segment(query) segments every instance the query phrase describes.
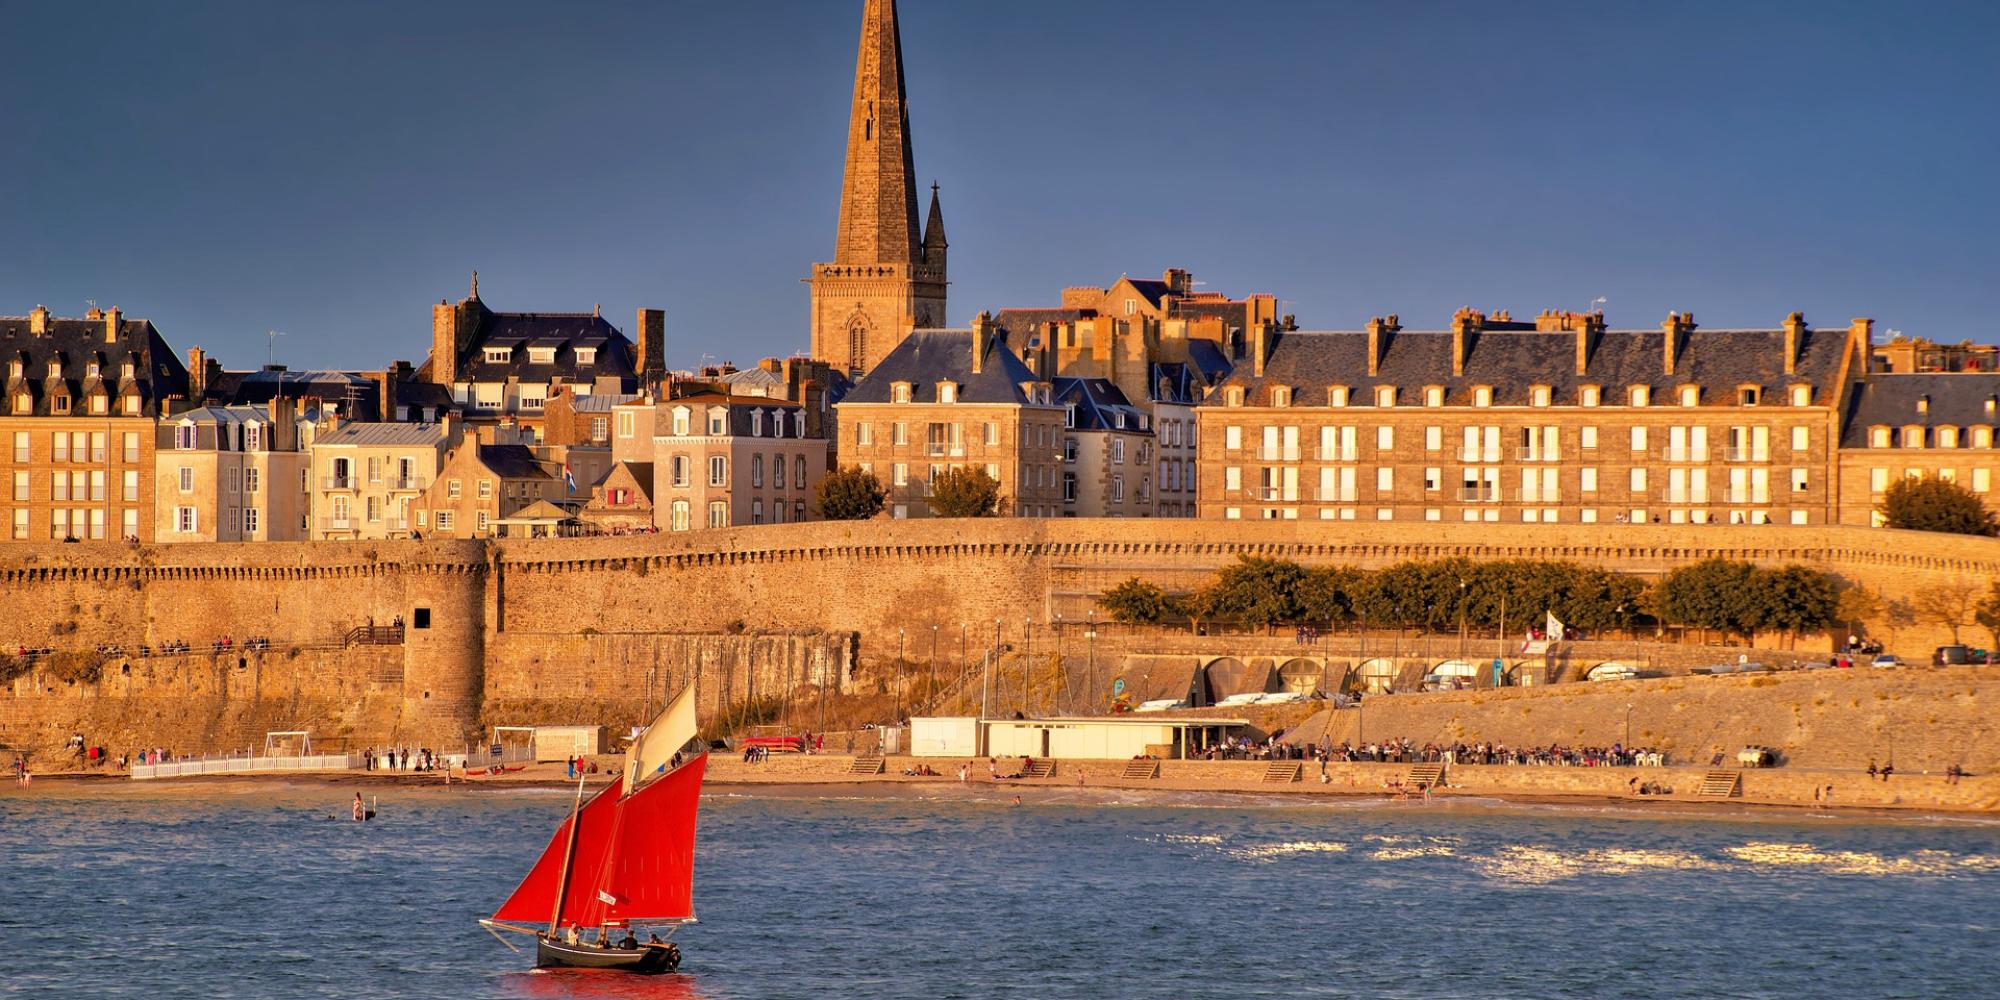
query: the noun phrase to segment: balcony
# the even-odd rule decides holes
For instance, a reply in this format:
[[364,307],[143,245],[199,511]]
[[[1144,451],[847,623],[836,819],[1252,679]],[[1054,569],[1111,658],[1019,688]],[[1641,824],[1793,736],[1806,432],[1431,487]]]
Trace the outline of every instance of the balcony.
[[1462,487],[1459,491],[1459,501],[1467,503],[1491,503],[1500,501],[1499,489],[1495,487]]
[[340,490],[351,491],[358,488],[358,478],[351,475],[326,476],[323,480],[323,488],[329,490]]
[[[1295,462],[1300,460],[1300,448],[1294,445],[1287,447],[1260,447],[1258,451],[1258,460],[1269,461],[1290,461]],[[1343,457],[1337,460],[1346,461],[1354,461],[1352,452],[1342,452]]]
[[392,492],[421,492],[429,487],[430,482],[426,477],[418,476],[408,476],[404,477],[391,477],[387,482],[387,489]]
[[322,517],[318,522],[319,530],[323,532],[350,531],[356,530],[359,522],[355,517]]
[[1517,462],[1556,462],[1560,460],[1559,452],[1554,449],[1547,449],[1522,447],[1516,449],[1515,456]]
[[1760,451],[1752,448],[1728,447],[1723,450],[1723,461],[1732,463],[1753,462],[1769,462],[1768,450]]
[[1669,447],[1661,449],[1654,453],[1654,457],[1660,461],[1670,463],[1707,463],[1710,459],[1707,447]]

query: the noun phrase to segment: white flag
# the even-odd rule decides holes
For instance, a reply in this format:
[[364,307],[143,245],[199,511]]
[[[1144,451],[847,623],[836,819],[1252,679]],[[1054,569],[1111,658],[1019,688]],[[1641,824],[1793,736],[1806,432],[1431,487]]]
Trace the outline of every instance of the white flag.
[[1546,626],[1545,630],[1547,637],[1550,641],[1561,641],[1565,638],[1566,626],[1550,612],[1546,612]]
[[599,890],[596,895],[598,900],[607,905],[616,905],[618,901],[617,897],[604,890]]

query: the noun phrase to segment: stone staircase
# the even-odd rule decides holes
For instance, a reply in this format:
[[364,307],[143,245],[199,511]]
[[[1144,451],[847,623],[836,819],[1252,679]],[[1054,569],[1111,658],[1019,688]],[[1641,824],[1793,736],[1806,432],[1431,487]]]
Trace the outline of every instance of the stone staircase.
[[1054,777],[1056,767],[1056,761],[1048,758],[1031,759],[1018,776],[1022,778],[1038,779]]
[[1437,788],[1444,785],[1445,765],[1441,763],[1424,763],[1414,765],[1410,768],[1404,780],[1405,787]]
[[853,776],[870,776],[883,774],[886,768],[884,759],[879,756],[855,757],[844,773]]
[[1303,764],[1296,761],[1271,762],[1266,768],[1261,780],[1269,784],[1292,783],[1301,780],[1303,769]]
[[1135,759],[1127,762],[1120,776],[1123,780],[1151,780],[1159,777],[1161,769],[1160,764],[1157,760],[1143,759]]
[[1741,793],[1741,775],[1739,771],[1725,770],[1708,770],[1704,775],[1696,792],[1697,796],[1724,798],[1738,797]]

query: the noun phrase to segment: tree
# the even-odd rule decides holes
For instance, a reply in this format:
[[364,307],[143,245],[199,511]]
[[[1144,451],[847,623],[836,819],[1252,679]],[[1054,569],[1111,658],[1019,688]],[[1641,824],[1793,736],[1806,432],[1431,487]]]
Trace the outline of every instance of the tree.
[[821,481],[815,490],[815,508],[819,517],[829,520],[865,520],[876,516],[884,508],[886,493],[881,483],[872,473],[855,467],[831,471]]
[[1133,576],[1098,598],[1097,603],[1111,614],[1113,620],[1127,624],[1158,624],[1172,612],[1172,601],[1164,590],[1156,585]]
[[1837,609],[1840,621],[1845,624],[1851,636],[1858,636],[1861,630],[1856,626],[1883,615],[1884,603],[1880,594],[1861,584],[1856,584],[1841,592]]
[[1302,613],[1298,593],[1307,576],[1303,566],[1290,561],[1242,555],[1237,562],[1218,571],[1215,585],[1216,613],[1232,617],[1247,624],[1269,627],[1279,622],[1298,620]]
[[1918,588],[1911,595],[1911,606],[1917,618],[1944,626],[1951,631],[1953,645],[1959,644],[1961,628],[1973,614],[1979,603],[1977,585],[1967,580],[1954,580]]
[[1216,588],[1212,584],[1171,598],[1171,609],[1188,618],[1192,633],[1201,634],[1201,621],[1209,619],[1215,614],[1217,599]]
[[931,495],[926,500],[934,515],[947,518],[996,516],[999,504],[1000,484],[981,467],[949,468],[934,477],[931,484]]
[[1669,573],[1655,589],[1656,611],[1665,621],[1728,633],[1737,633],[1752,641],[1761,622],[1762,610],[1752,592],[1757,571],[1751,564],[1716,558],[1681,567]]
[[2000,535],[2000,521],[1975,493],[1953,482],[1929,474],[1920,478],[1903,478],[1890,485],[1878,510],[1886,526],[1891,528],[1988,536]]
[[1368,574],[1356,568],[1341,566],[1325,566],[1308,569],[1296,592],[1302,616],[1312,623],[1326,622],[1332,623],[1352,620],[1356,614],[1356,604]]
[[1916,623],[1917,619],[1916,611],[1911,601],[1901,598],[1887,600],[1883,608],[1883,619],[1890,632],[1890,644],[1894,645],[1899,631]]
[[1756,628],[1788,632],[1796,645],[1796,637],[1803,632],[1821,631],[1837,619],[1839,599],[1836,582],[1829,574],[1797,565],[1790,565],[1778,569],[1754,571],[1747,596],[1755,603],[1751,620]]
[[2000,649],[2000,580],[1993,580],[1987,593],[1973,610],[1974,619],[1980,625],[1988,630],[1992,638],[1994,649]]

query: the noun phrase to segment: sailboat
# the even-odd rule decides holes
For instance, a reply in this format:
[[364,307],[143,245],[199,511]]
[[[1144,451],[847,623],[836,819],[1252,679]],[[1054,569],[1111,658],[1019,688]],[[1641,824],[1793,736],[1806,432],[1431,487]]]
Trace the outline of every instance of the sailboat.
[[[697,731],[692,685],[688,686],[633,741],[620,774],[608,786],[585,800],[581,776],[570,815],[559,825],[534,866],[492,916],[479,922],[491,932],[506,931],[534,937],[537,967],[652,973],[676,972],[682,958],[670,937],[683,926],[695,922],[692,903],[693,861],[698,807],[707,756],[703,747],[687,748]],[[646,941],[637,939],[641,927],[648,930]]]

